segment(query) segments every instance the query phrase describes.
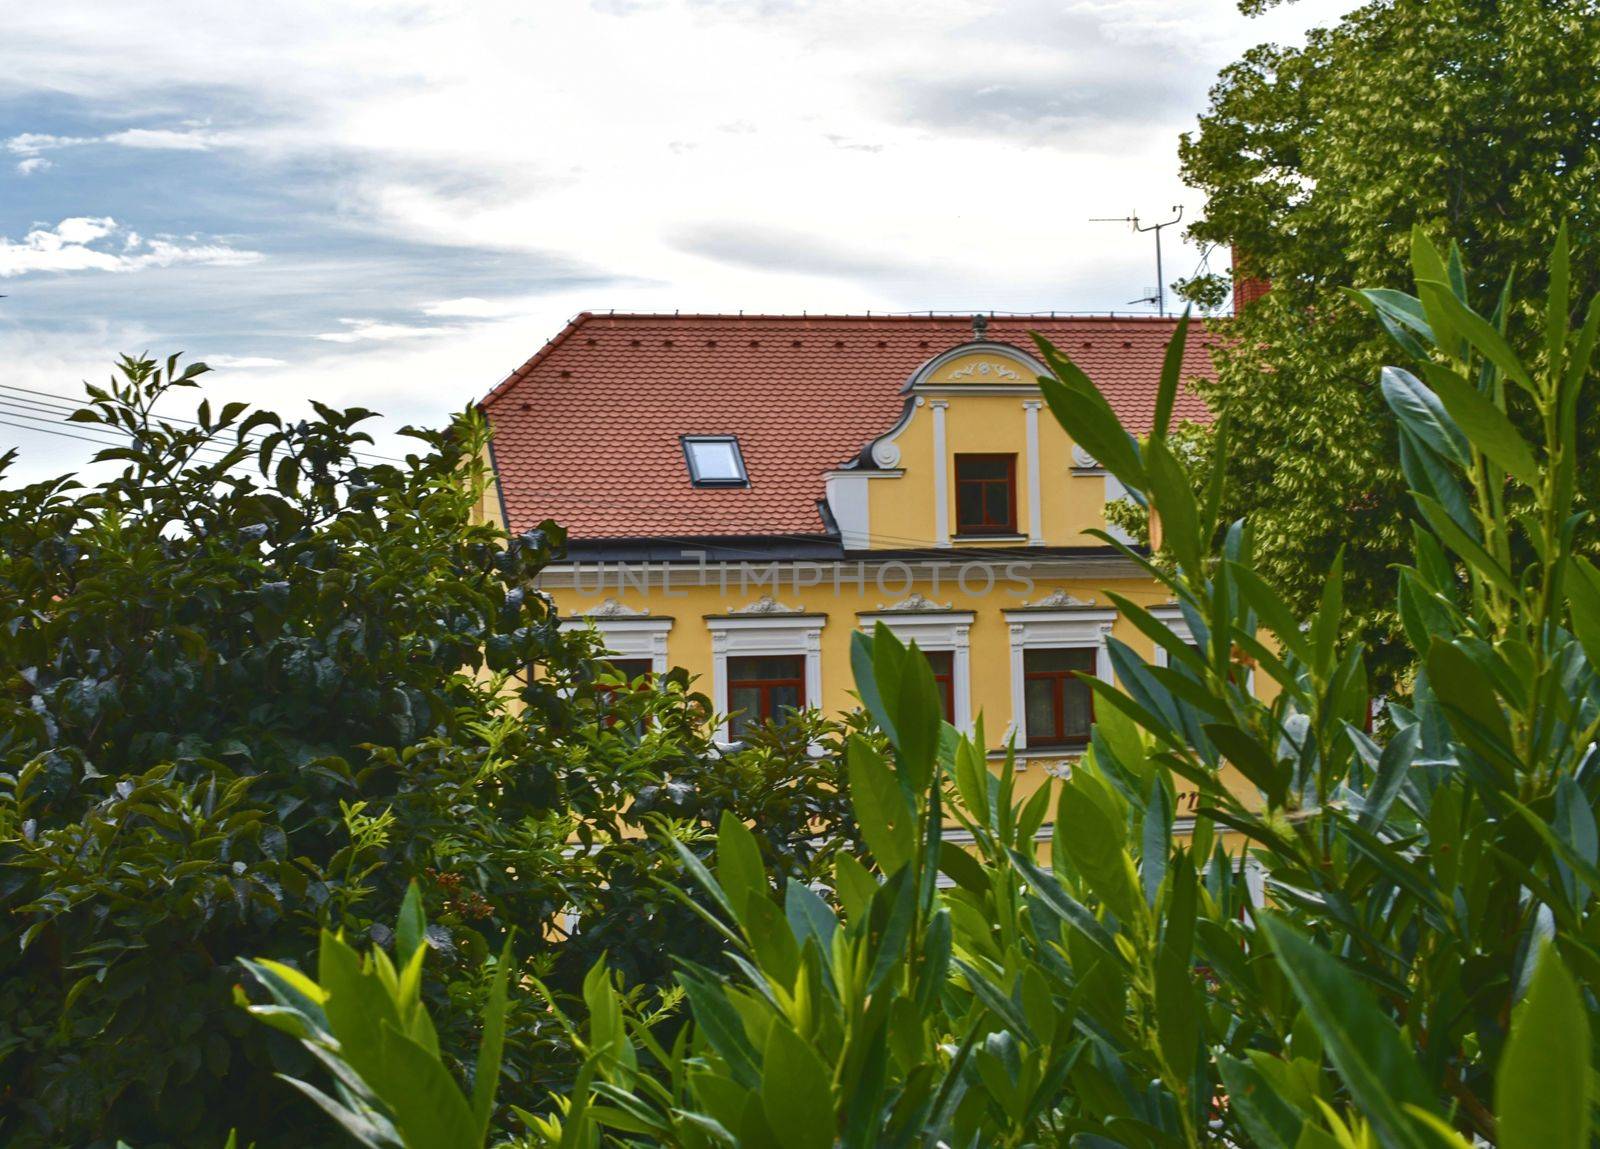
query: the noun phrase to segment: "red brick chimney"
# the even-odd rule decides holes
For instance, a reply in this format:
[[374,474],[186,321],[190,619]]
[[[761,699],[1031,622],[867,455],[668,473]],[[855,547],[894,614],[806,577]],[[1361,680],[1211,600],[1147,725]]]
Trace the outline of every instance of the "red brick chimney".
[[1232,249],[1233,309],[1236,317],[1246,308],[1265,296],[1271,290],[1271,280],[1253,275],[1248,257],[1235,245]]

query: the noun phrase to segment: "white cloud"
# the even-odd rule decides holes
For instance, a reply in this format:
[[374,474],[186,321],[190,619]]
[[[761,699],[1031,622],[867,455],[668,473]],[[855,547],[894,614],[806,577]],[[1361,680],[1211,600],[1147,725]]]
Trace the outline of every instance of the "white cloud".
[[16,166],[16,171],[25,176],[46,170],[53,166],[49,160],[41,156],[31,156],[20,161]]
[[490,300],[478,297],[463,297],[432,302],[422,305],[420,309],[423,314],[435,318],[455,318],[481,320],[505,318],[527,314],[537,308],[537,301],[523,298],[497,299]]
[[99,138],[101,142],[123,147],[150,150],[202,151],[236,142],[238,138],[228,133],[199,130],[175,131],[177,130],[135,128],[109,134]]
[[72,137],[38,133],[23,133],[12,137],[6,141],[6,149],[16,155],[35,156],[42,152],[81,145],[92,141],[86,138]]
[[286,360],[271,357],[253,356],[237,356],[225,354],[215,354],[206,356],[204,361],[211,367],[221,369],[261,369],[282,367],[288,365]]
[[104,145],[145,150],[203,151],[240,142],[238,135],[199,128],[173,129],[130,128],[98,136],[67,136],[27,132],[10,137],[5,143],[6,150],[16,155],[38,159],[44,152]]
[[64,245],[84,245],[111,234],[116,228],[116,221],[109,217],[74,217],[61,220],[53,232],[39,231],[34,233],[40,244],[56,247]]
[[461,328],[444,326],[424,326],[382,322],[370,319],[350,318],[340,318],[339,323],[345,325],[346,330],[316,334],[313,338],[325,342],[346,344],[365,342],[389,342],[406,339],[425,338],[458,333]]
[[127,232],[120,243],[115,242],[122,230],[112,217],[67,217],[53,227],[36,226],[16,242],[0,235],[0,279],[30,274],[88,271],[123,273],[182,264],[233,266],[252,263],[262,258],[259,252],[235,248],[223,242],[202,240],[198,236],[142,238],[135,232]]

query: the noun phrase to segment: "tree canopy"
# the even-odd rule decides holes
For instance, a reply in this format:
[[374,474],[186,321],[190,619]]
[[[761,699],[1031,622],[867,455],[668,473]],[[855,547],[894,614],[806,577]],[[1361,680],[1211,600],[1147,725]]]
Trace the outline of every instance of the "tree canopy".
[[[1404,560],[1409,534],[1397,442],[1375,382],[1385,343],[1357,303],[1330,290],[1353,285],[1402,287],[1412,226],[1458,239],[1474,272],[1468,293],[1488,314],[1508,277],[1521,289],[1539,290],[1545,278],[1538,259],[1564,218],[1574,239],[1574,299],[1594,288],[1600,269],[1600,87],[1600,8],[1586,0],[1379,0],[1310,35],[1304,47],[1258,46],[1222,72],[1196,133],[1182,138],[1184,178],[1207,194],[1208,207],[1191,234],[1202,241],[1231,245],[1250,275],[1270,279],[1273,291],[1243,312],[1207,397],[1229,411],[1234,443],[1227,457],[1229,502],[1235,515],[1247,511],[1258,534],[1262,567],[1301,610],[1311,610],[1321,580],[1340,547],[1345,547],[1354,624],[1379,651],[1378,671],[1394,670],[1399,660],[1392,565]],[[1526,315],[1510,316],[1512,341],[1525,346]],[[1580,489],[1592,495],[1598,474],[1592,464],[1580,476]],[[1514,398],[1512,417],[1527,418],[1526,405]]]

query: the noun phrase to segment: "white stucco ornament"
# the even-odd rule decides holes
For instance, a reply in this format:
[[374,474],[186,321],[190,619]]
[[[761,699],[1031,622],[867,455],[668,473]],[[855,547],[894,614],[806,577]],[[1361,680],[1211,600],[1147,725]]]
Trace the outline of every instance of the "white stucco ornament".
[[608,597],[592,608],[579,612],[580,617],[591,619],[623,618],[648,616],[650,612],[649,608],[629,608],[613,597]]
[[929,599],[919,592],[914,592],[905,599],[893,604],[878,604],[878,610],[884,612],[902,613],[948,611],[952,609],[952,602],[939,603]]
[[1096,599],[1081,600],[1064,590],[1059,588],[1050,594],[1033,602],[1024,601],[1023,606],[1032,609],[1047,610],[1089,607],[1096,605]]
[[801,605],[790,606],[778,602],[769,594],[765,594],[758,599],[741,607],[730,607],[727,613],[731,615],[750,616],[789,614],[797,614],[805,612]]

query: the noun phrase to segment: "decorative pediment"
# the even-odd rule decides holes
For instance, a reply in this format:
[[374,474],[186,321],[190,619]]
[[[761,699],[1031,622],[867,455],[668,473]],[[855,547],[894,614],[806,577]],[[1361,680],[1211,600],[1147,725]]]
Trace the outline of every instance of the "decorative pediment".
[[592,608],[578,612],[578,616],[587,619],[607,619],[649,616],[650,612],[649,608],[629,608],[612,597],[608,597]]
[[981,341],[957,346],[923,364],[908,380],[907,390],[953,387],[980,389],[986,387],[1035,388],[1044,368],[1030,356],[1009,344]]
[[927,598],[919,592],[914,592],[905,599],[893,604],[878,604],[878,611],[885,613],[943,612],[952,610],[952,602],[938,603]]
[[948,382],[966,381],[971,382],[988,381],[991,377],[998,382],[1010,381],[1021,382],[1023,377],[1014,368],[1003,361],[998,361],[985,358],[971,358],[963,365],[950,371],[945,377]]
[[1097,605],[1094,598],[1083,600],[1072,595],[1063,589],[1059,589],[1033,602],[1024,601],[1021,608],[1035,610],[1056,610],[1093,607]]
[[797,605],[790,606],[778,602],[769,594],[765,594],[758,599],[744,606],[734,607],[730,606],[727,611],[728,615],[745,616],[804,614],[804,607]]

